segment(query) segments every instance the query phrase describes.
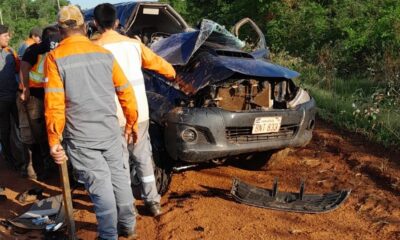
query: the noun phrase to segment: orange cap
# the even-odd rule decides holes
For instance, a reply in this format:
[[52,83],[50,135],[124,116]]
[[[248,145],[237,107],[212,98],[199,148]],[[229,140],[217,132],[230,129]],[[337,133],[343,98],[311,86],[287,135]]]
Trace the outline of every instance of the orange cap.
[[84,23],[84,19],[82,14],[80,10],[77,6],[73,5],[69,5],[61,8],[58,13],[58,23],[59,27],[64,28],[77,28],[83,25]]

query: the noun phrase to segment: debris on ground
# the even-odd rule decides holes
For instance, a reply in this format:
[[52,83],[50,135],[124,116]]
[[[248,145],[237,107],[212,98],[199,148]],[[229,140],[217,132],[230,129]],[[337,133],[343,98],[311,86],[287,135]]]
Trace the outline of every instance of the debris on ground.
[[43,189],[35,187],[36,188],[29,189],[29,190],[22,193],[17,196],[17,200],[22,204],[29,203],[33,202],[43,197]]
[[63,224],[65,216],[62,201],[62,195],[59,195],[51,197],[39,201],[33,204],[29,210],[21,215],[9,221],[13,226],[21,229],[34,230],[39,230],[48,229],[49,231],[58,230]]
[[283,211],[288,211],[306,213],[322,213],[331,211],[338,208],[348,197],[351,191],[349,190],[343,190],[322,194],[305,194],[305,187],[304,182],[301,183],[299,193],[281,192],[278,189],[278,179],[276,178],[272,189],[264,189],[243,182],[234,178],[232,186],[231,193],[235,200],[241,203],[257,207]]

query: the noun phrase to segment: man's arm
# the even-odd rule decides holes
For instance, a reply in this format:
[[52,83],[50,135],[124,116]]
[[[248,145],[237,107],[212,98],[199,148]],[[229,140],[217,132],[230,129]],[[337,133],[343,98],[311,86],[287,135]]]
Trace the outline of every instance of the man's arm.
[[49,54],[46,59],[44,65],[45,74],[46,78],[45,91],[45,97],[44,101],[45,107],[45,115],[48,138],[50,147],[52,147],[56,145],[60,145],[60,141],[65,125],[65,96],[63,83],[59,74],[57,66],[53,55]]
[[32,66],[29,62],[23,61],[21,61],[19,76],[20,82],[20,86],[22,86],[22,93],[20,96],[21,101],[25,102],[29,101],[30,94],[29,87],[29,73],[32,67]]
[[16,65],[15,73],[16,72],[18,74],[20,70],[20,60],[16,52],[12,49],[11,50],[12,54],[13,54]]
[[176,73],[172,65],[169,63],[164,59],[156,54],[150,49],[144,45],[145,44],[140,43],[141,48],[142,66],[143,68],[147,69],[152,70],[166,77],[171,80],[174,80],[176,76]]
[[117,96],[125,116],[126,120],[125,132],[125,136],[133,135],[133,142],[135,143],[137,141],[138,121],[138,115],[136,99],[133,89],[116,60],[114,60],[113,63],[112,76]]

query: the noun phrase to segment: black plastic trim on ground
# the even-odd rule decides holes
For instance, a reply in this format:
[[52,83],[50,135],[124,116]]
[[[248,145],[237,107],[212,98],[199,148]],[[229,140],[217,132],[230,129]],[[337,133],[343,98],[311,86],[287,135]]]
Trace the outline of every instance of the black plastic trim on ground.
[[231,194],[235,200],[241,203],[257,207],[282,211],[287,211],[303,213],[323,213],[335,210],[347,199],[351,192],[351,190],[343,190],[322,194],[305,194],[304,182],[301,183],[299,193],[285,192],[279,192],[278,187],[278,180],[275,178],[273,189],[264,189],[243,182],[238,179],[233,179]]

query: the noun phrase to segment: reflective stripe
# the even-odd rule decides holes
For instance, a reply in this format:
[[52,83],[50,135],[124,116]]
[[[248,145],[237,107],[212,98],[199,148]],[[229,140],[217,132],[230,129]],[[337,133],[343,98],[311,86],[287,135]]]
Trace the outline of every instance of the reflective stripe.
[[[89,62],[85,59],[81,59],[83,60],[74,61],[74,63],[70,63],[67,65],[63,65],[63,70],[68,70],[76,68],[91,67],[93,68],[96,65],[109,65],[110,63],[110,59],[96,59],[95,61],[91,61]],[[60,59],[57,60],[61,62],[64,59]],[[98,54],[98,52],[97,55],[101,56],[105,54]],[[92,54],[91,55],[96,55],[96,54],[96,53]],[[85,55],[90,55],[89,53]],[[67,58],[70,56],[66,57]],[[84,57],[83,55],[82,57]],[[111,66],[110,67],[111,69]]]
[[122,207],[132,206],[134,204],[130,203],[125,203],[127,204],[117,204],[117,206]]
[[128,82],[122,86],[117,87],[114,89],[118,92],[122,91],[127,88],[129,87],[130,83]]
[[38,60],[34,67],[33,66],[30,72],[29,71],[29,76],[30,86],[41,86],[41,84],[45,82],[44,69],[44,64],[47,53],[39,55],[38,56]]
[[44,73],[44,65],[45,59],[47,55],[47,53],[44,53],[46,54],[39,55],[39,61],[38,59],[39,64],[38,62],[37,72],[42,73]]
[[36,83],[40,83],[44,82],[44,75],[36,72],[31,71],[30,73],[29,71],[29,80],[32,82]]
[[60,92],[64,92],[64,89],[62,88],[45,88],[45,93]]
[[144,183],[148,183],[155,182],[155,176],[153,175],[149,175],[151,176],[146,176],[141,178],[142,182]]

